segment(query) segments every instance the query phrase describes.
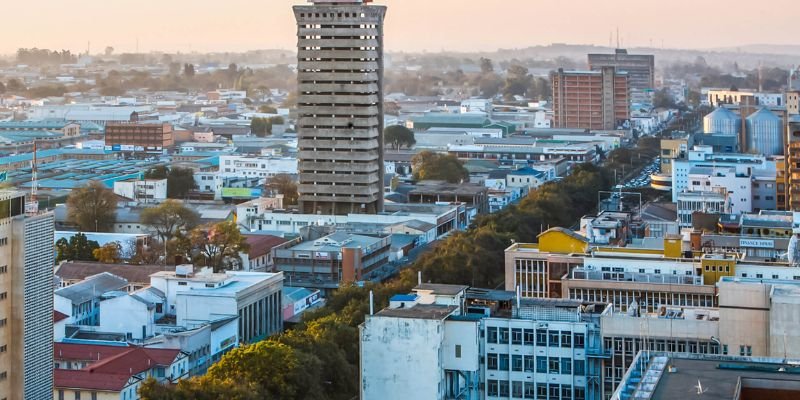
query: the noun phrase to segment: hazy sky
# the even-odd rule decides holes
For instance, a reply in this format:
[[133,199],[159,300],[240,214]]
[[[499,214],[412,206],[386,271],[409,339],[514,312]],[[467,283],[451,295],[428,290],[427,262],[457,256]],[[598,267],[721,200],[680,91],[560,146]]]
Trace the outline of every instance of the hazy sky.
[[[724,3],[705,0],[410,0],[378,0],[377,4],[389,5],[385,42],[389,51],[490,50],[553,43],[589,44],[608,45],[610,32],[619,26],[624,45],[629,47],[650,45],[677,48],[733,47],[753,43],[797,44],[796,0],[768,0],[757,2],[734,0]],[[18,47],[62,48],[84,52],[90,40],[93,54],[110,44],[120,52],[135,51],[138,37],[140,51],[236,51],[271,48],[291,48],[294,44],[294,22],[290,5],[304,3],[298,0],[3,0],[3,21],[0,25],[0,53],[13,53]]]

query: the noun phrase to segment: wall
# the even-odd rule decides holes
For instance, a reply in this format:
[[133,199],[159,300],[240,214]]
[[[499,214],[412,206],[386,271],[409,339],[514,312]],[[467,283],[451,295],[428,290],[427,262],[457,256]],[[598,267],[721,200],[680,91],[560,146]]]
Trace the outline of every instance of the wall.
[[768,356],[769,320],[769,285],[749,284],[722,281],[718,283],[719,293],[720,332],[719,337],[723,345],[728,345],[729,355],[739,355],[739,345],[751,345],[753,356]]
[[420,399],[432,400],[443,399],[444,391],[444,378],[441,355],[443,350],[444,332],[442,321],[421,319],[384,317],[377,315],[369,316],[361,328],[361,345],[360,354],[369,354],[369,357],[361,357],[361,399],[397,400]]
[[[148,310],[146,305],[131,296],[127,295],[105,300],[100,302],[99,309],[99,326],[101,331],[105,332],[130,334],[130,337],[136,340],[142,340],[153,335],[155,326],[155,315],[154,310]],[[145,333],[143,337],[143,325]]]

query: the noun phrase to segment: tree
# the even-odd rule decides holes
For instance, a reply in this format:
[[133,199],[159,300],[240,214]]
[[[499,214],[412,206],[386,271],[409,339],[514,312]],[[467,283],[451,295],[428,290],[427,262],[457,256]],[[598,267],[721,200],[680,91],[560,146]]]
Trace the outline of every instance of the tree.
[[9,80],[8,79],[6,86],[6,87],[9,92],[16,93],[25,91],[26,89],[25,85],[18,79],[14,78],[13,78]]
[[104,53],[106,57],[107,55],[107,57],[112,55],[115,49],[111,46],[107,46],[106,48],[105,46]]
[[183,73],[186,77],[190,78],[194,77],[196,73],[194,65],[190,63],[186,63],[185,65],[184,63]]
[[297,205],[299,197],[297,184],[294,181],[288,174],[277,174],[267,179],[265,186],[268,191],[276,192],[284,196],[283,202],[284,206]]
[[100,247],[96,241],[89,241],[86,235],[82,233],[77,233],[68,239],[62,238],[55,243],[56,251],[56,262],[59,262],[67,260],[74,261],[95,261],[94,251]]
[[531,85],[532,80],[532,76],[528,74],[528,69],[520,65],[511,65],[508,69],[505,85],[502,92],[507,99],[513,98],[515,96],[522,96],[526,94]]
[[188,231],[195,227],[199,220],[199,215],[179,202],[171,199],[162,203],[158,206],[143,210],[140,216],[140,222],[155,229],[157,235],[161,240],[162,244],[172,240],[176,232],[181,231]]
[[194,171],[190,168],[172,167],[167,178],[167,196],[172,199],[181,199],[186,198],[190,191],[197,187],[194,177]]
[[402,125],[393,125],[384,129],[384,142],[389,145],[394,149],[398,150],[402,147],[411,148],[416,142],[414,132]]
[[487,58],[480,58],[480,63],[481,73],[484,74],[489,74],[494,72],[494,68],[492,60]]
[[428,151],[423,151],[414,156],[412,160],[413,175],[416,180],[443,180],[452,183],[458,183],[469,179],[469,173],[464,167],[462,163],[453,155],[444,155]]
[[264,137],[272,134],[272,125],[269,119],[256,117],[251,120],[251,133],[259,137]]
[[76,188],[69,195],[67,199],[67,220],[84,231],[109,232],[112,228],[116,219],[117,198],[113,191],[105,187],[102,183],[95,181],[91,181],[88,185]]
[[227,266],[234,267],[241,264],[240,253],[248,250],[249,247],[235,222],[227,221],[211,225],[207,225],[196,228],[189,233],[189,239],[194,255],[193,259],[198,263],[207,266],[213,267],[214,271],[218,272],[222,270]]
[[263,105],[259,107],[259,113],[272,114],[277,114],[277,109],[274,107],[267,105]]
[[93,258],[102,263],[115,264],[121,262],[121,255],[120,257],[121,248],[120,244],[116,242],[111,242],[93,250],[92,252]]
[[164,165],[159,165],[149,169],[145,173],[144,178],[154,180],[161,179],[166,179],[169,174],[169,169]]

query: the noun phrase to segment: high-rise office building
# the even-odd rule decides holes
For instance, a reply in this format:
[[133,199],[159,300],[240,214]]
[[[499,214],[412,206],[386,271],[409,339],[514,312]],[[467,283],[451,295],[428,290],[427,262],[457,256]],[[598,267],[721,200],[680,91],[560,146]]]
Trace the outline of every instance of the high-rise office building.
[[53,344],[53,277],[54,255],[54,219],[53,214],[25,215],[25,194],[0,190],[0,399],[17,399],[34,400],[52,398],[53,378],[52,374]]
[[294,10],[298,26],[298,142],[299,201],[301,212],[334,215],[381,212],[383,207],[383,97],[382,92],[383,70],[383,24],[386,7],[367,4],[372,0],[310,0],[311,5],[295,6]]
[[630,119],[629,102],[629,90],[628,75],[617,71],[612,67],[605,67],[598,71],[565,71],[561,69],[551,74],[553,97],[554,120],[556,128],[570,128],[600,130],[613,130],[622,125]]
[[590,69],[594,71],[600,71],[606,67],[614,67],[618,71],[628,73],[632,101],[648,103],[652,101],[652,94],[655,87],[655,68],[654,55],[642,55],[630,54],[624,49],[617,49],[613,54],[588,54],[588,61]]
[[793,211],[800,211],[800,117],[794,116],[789,119],[786,140],[787,148],[783,165],[786,169],[786,178],[788,181],[786,189],[786,209]]

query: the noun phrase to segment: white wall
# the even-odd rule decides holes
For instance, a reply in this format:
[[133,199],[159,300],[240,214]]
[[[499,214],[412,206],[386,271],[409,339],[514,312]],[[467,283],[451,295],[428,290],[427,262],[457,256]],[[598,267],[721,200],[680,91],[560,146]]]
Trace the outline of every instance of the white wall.
[[[139,301],[128,295],[106,300],[100,302],[99,310],[99,326],[101,331],[106,332],[130,334],[133,339],[140,340],[150,337],[154,334],[155,320],[154,310],[148,310],[146,304]],[[143,325],[145,328],[145,336],[143,336]]]
[[441,355],[444,345],[444,335],[443,322],[439,320],[408,318],[393,318],[376,315],[368,317],[361,329],[361,399],[395,400],[422,399],[438,400],[444,398],[444,376]]

